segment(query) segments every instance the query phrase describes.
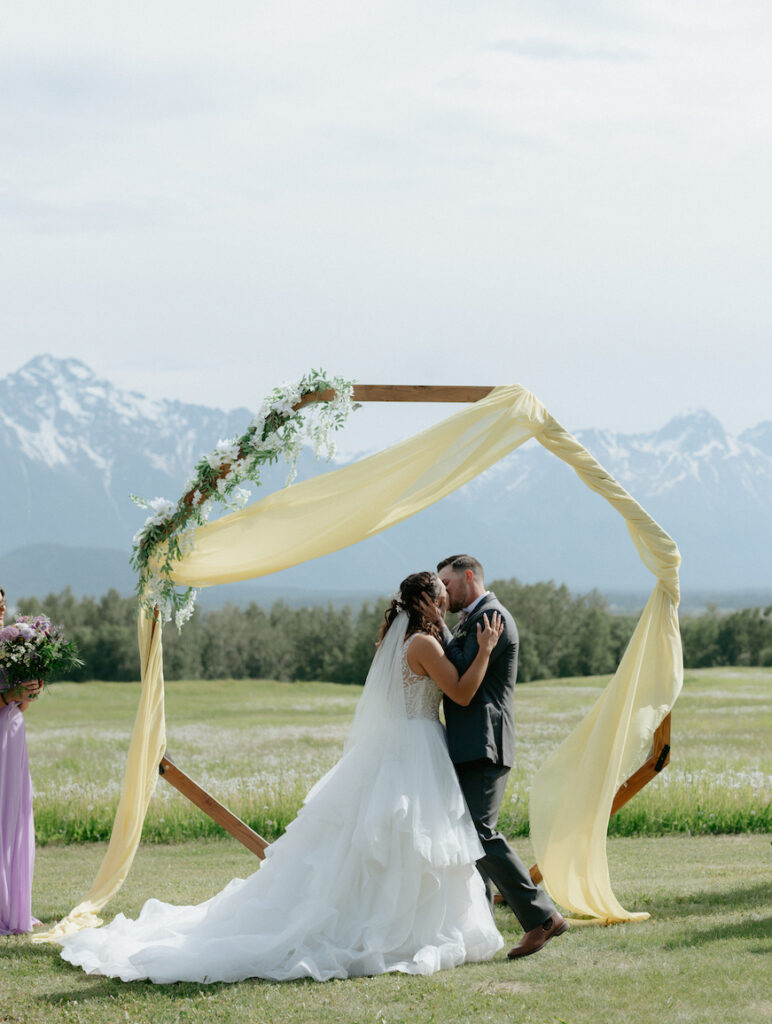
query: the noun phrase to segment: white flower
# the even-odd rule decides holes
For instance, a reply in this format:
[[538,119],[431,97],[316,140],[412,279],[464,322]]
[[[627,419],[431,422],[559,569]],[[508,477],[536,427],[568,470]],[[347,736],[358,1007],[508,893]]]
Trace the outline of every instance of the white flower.
[[179,631],[186,621],[190,619],[194,611],[197,594],[197,590],[191,590],[184,605],[177,609],[175,613],[175,623]]
[[159,526],[171,519],[174,514],[174,505],[165,498],[155,498],[150,502],[145,502],[145,508],[152,509],[156,514],[147,516],[142,527],[134,539],[134,543],[137,544],[137,538],[141,538],[146,530],[153,526]]
[[273,391],[265,400],[262,407],[262,417],[263,421],[273,413],[285,416],[292,417],[294,413],[294,407],[300,400],[302,383],[285,382]]
[[250,492],[243,488],[239,487],[235,487],[221,499],[228,510],[238,510],[244,507],[248,503],[250,496]]
[[195,533],[196,525],[195,521],[191,521],[180,534],[178,540],[181,554],[183,557],[188,554],[193,550],[195,543]]
[[287,399],[283,399],[273,403],[270,408],[270,412],[276,413],[280,415],[290,417],[294,411],[293,405],[295,405]]
[[239,448],[237,438],[220,440],[217,445],[215,450],[221,453],[223,461],[231,463],[235,462],[239,456]]
[[147,518],[145,526],[160,525],[167,521],[173,516],[175,509],[174,503],[164,498],[159,497],[147,502],[147,506],[156,514]]
[[255,447],[259,450],[271,453],[278,453],[283,448],[283,440],[281,435],[276,431],[272,431],[263,439],[257,442]]
[[206,457],[208,463],[211,468],[217,470],[225,463],[233,463],[239,458],[239,449],[237,439],[226,439],[220,440],[213,450]]
[[215,502],[215,498],[212,496],[202,503],[199,507],[202,522],[206,522],[208,519]]
[[148,502],[148,507],[152,509],[157,514],[167,516],[173,512],[174,508],[174,504],[167,499],[161,497],[157,497]]

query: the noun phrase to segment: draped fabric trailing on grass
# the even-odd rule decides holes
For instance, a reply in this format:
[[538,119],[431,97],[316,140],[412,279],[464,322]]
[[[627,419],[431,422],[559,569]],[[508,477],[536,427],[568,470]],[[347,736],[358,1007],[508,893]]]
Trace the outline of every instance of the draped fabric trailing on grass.
[[[472,479],[532,437],[574,468],[584,483],[604,498],[623,516],[634,545],[657,581],[619,668],[593,709],[543,766],[534,779],[530,810],[531,832],[537,859],[550,893],[564,908],[605,921],[634,920],[648,915],[627,913],[611,891],[606,855],[606,831],[614,791],[648,755],[654,731],[674,703],[682,683],[682,658],[677,620],[679,552],[671,538],[524,387],[497,387],[485,398],[396,446],[339,470],[296,484],[196,531],[194,549],[175,565],[174,581],[182,585],[205,586],[263,576],[364,540],[424,509]],[[139,636],[142,661],[142,694],[129,752],[124,788],[107,854],[90,893],[52,932],[36,937],[44,942],[96,923],[96,914],[119,889],[131,865],[164,747],[161,627],[140,616]]]
[[139,704],[128,751],[123,786],[112,830],[108,849],[88,894],[69,914],[50,931],[33,935],[32,942],[54,941],[87,927],[94,927],[102,923],[98,913],[121,887],[130,869],[140,840],[146,812],[158,778],[158,766],[164,753],[166,744],[161,626],[141,610],[138,621],[138,640],[141,658],[141,690]]

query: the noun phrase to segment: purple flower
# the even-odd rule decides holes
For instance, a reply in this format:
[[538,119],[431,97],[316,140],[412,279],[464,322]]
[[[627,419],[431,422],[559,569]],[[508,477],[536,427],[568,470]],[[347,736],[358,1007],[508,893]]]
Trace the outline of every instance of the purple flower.
[[4,642],[10,640],[17,639],[21,634],[18,628],[14,625],[10,625],[0,630],[0,642]]

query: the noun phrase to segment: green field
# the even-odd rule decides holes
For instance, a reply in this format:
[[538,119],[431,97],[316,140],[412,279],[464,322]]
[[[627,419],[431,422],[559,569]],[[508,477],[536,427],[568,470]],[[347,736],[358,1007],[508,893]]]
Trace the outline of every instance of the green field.
[[[278,835],[296,812],[307,789],[337,758],[360,691],[357,687],[328,684],[215,681],[167,683],[168,752],[175,762],[268,839]],[[691,670],[673,713],[671,764],[611,822],[611,835],[655,835],[673,833],[729,833],[772,830],[772,703],[772,669]],[[117,801],[138,694],[137,685],[96,683],[54,685],[26,715],[39,844],[107,839]],[[527,798],[534,769],[592,705],[606,681],[604,676],[521,684],[516,689],[517,755],[500,821],[508,835],[528,835]],[[148,841],[175,841],[219,834],[218,828],[167,785],[160,781],[147,818],[145,834]]]
[[[772,714],[768,702],[772,670],[733,669],[690,672],[673,716],[672,765],[614,821],[618,834],[608,840],[613,889],[626,907],[650,912],[649,922],[611,927],[576,927],[534,957],[511,964],[502,953],[488,964],[470,965],[427,978],[390,976],[320,984],[309,982],[155,986],[86,976],[60,960],[55,947],[32,945],[27,935],[0,939],[0,1023],[7,1024],[250,1022],[257,1024],[461,1024],[470,1021],[498,1024],[646,1024],[660,1020],[731,1024],[772,1020],[769,968],[772,945],[770,803]],[[311,783],[337,758],[359,691],[343,686],[222,681],[168,684],[169,751],[179,764],[265,834],[278,834]],[[61,917],[88,889],[105,849],[105,842],[73,842],[106,835],[117,797],[138,691],[134,684],[55,685],[26,715],[40,839],[32,907],[47,924]],[[135,915],[148,895],[186,904],[212,896],[228,879],[254,871],[256,859],[229,837],[208,838],[209,821],[160,781],[143,842],[126,884],[105,912]],[[535,766],[592,704],[605,680],[584,678],[523,685],[517,691],[518,757],[503,816],[518,852],[530,863],[525,797]],[[499,908],[496,918],[508,949],[520,936],[512,915]]]
[[[27,937],[0,938],[0,1020],[5,1024],[204,1024],[222,1022],[261,1024],[572,1024],[655,1024],[660,1021],[696,1024],[747,1024],[772,1020],[772,994],[769,986],[772,932],[769,835],[610,839],[609,859],[616,892],[626,906],[650,911],[650,921],[619,926],[575,928],[534,956],[513,964],[501,953],[490,963],[466,966],[425,978],[392,975],[351,981],[270,983],[255,980],[226,985],[124,983],[86,975],[60,960],[55,947],[32,945]],[[109,909],[135,915],[147,895],[179,902],[195,902],[213,894],[231,877],[252,872],[256,860],[233,841],[202,840],[191,844],[142,846],[128,881]],[[104,851],[104,844],[49,846],[39,852],[34,891],[36,913],[47,920],[59,917],[87,888]],[[519,937],[512,915],[498,909],[497,920],[508,949]],[[527,857],[527,840],[515,840],[517,851]]]

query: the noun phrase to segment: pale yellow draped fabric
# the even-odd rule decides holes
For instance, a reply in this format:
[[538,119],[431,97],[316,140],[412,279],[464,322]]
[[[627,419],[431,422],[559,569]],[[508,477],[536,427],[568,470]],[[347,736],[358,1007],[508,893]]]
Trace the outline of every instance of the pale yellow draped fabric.
[[[175,567],[174,580],[181,585],[205,586],[266,575],[361,541],[415,514],[475,477],[532,436],[575,469],[582,480],[623,514],[636,549],[658,580],[619,670],[592,711],[542,768],[533,785],[530,815],[535,852],[548,889],[563,907],[604,920],[631,919],[611,891],[605,852],[606,826],[615,789],[647,756],[654,730],[675,701],[681,685],[681,651],[676,616],[680,556],[673,541],[526,389],[516,386],[495,389],[489,396],[402,443],[352,465],[275,493],[249,507],[197,530],[194,549]],[[55,938],[90,923],[123,882],[135,852],[164,744],[161,628],[143,620],[139,626],[144,685],[126,770],[124,789],[110,846],[90,894],[56,929],[39,939]]]
[[607,824],[616,789],[649,757],[654,731],[668,713],[681,690],[683,675],[681,642],[677,616],[680,556],[676,544],[570,434],[553,421],[537,438],[549,450],[573,466],[583,482],[611,503],[624,518],[632,539],[645,565],[658,579],[616,673],[590,712],[544,763],[532,783],[529,814],[532,844],[547,889],[562,908],[606,922],[646,919],[649,914],[628,912],[619,904],[611,888],[606,853]]
[[33,935],[33,942],[56,941],[85,927],[94,927],[102,923],[97,914],[121,887],[129,871],[139,844],[147,808],[156,785],[159,764],[166,747],[161,627],[141,610],[138,621],[138,639],[141,657],[141,689],[139,705],[128,751],[122,792],[112,830],[108,849],[88,894],[69,914],[50,931]]

